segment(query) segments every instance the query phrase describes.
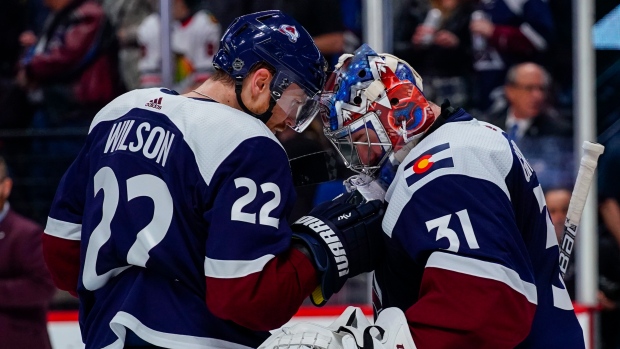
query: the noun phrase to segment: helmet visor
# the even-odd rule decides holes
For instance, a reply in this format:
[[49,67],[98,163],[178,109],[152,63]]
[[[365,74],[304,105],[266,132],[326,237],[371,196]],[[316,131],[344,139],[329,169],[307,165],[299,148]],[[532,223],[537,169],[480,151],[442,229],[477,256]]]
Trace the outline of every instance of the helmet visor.
[[291,128],[297,132],[303,132],[318,114],[320,107],[318,99],[318,95],[314,97],[310,96],[301,88],[295,83],[291,83],[283,92],[279,99],[277,100],[276,105],[286,115],[287,123]]

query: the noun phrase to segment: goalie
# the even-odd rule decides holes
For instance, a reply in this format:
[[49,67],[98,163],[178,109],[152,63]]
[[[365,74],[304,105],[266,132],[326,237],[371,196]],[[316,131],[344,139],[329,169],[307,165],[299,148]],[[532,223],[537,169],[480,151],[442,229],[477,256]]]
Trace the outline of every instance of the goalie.
[[[350,168],[361,173],[360,178],[376,177],[374,184],[389,186],[385,199],[388,204],[382,225],[386,247],[386,258],[376,270],[373,282],[373,305],[380,319],[384,309],[398,308],[403,311],[416,349],[461,348],[585,348],[584,337],[560,274],[558,244],[545,202],[542,189],[534,172],[515,144],[499,129],[490,124],[478,121],[462,109],[451,107],[448,102],[440,107],[426,100],[423,94],[421,80],[415,71],[404,62],[390,55],[376,53],[364,44],[352,55],[344,55],[326,85],[322,96],[324,131]],[[371,186],[362,184],[357,189]]]

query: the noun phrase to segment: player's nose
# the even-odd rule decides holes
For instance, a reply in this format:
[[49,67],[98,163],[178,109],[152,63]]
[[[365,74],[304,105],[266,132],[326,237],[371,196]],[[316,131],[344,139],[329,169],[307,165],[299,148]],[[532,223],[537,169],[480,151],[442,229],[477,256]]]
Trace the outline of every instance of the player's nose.
[[295,120],[294,116],[288,115],[285,120],[285,122],[286,126],[293,127],[295,126]]

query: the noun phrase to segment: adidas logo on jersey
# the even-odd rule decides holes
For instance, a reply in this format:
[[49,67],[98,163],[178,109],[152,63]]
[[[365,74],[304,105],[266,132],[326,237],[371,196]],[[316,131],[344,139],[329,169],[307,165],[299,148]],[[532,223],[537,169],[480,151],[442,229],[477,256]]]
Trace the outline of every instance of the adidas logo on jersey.
[[162,106],[161,104],[162,100],[163,97],[159,97],[161,98],[151,100],[145,104],[145,106],[161,110]]

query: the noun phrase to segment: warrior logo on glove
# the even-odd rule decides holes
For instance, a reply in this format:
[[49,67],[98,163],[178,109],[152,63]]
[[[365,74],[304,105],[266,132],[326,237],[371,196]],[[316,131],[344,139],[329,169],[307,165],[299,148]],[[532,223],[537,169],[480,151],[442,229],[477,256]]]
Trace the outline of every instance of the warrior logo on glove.
[[384,255],[381,224],[384,212],[384,203],[380,200],[366,201],[359,192],[355,191],[338,196],[330,201],[318,205],[308,215],[301,218],[291,225],[295,240],[302,241],[306,246],[311,254],[315,267],[319,274],[320,284],[312,293],[310,297],[313,304],[320,306],[325,304],[330,297],[341,289],[346,280],[362,273],[374,270]]
[[343,158],[346,166],[357,172],[368,174],[374,173],[392,152],[397,152],[406,144],[414,140],[434,122],[435,116],[422,92],[422,80],[408,64],[388,54],[377,54],[367,45],[363,45],[352,55],[343,55],[334,72],[330,77],[321,96],[322,111],[321,115],[325,128],[325,133]]
[[335,259],[338,268],[338,272],[340,277],[346,276],[349,272],[347,255],[342,243],[335,232],[326,224],[322,221],[312,216],[304,216],[294,223],[303,225],[311,229],[321,237],[331,251]]

